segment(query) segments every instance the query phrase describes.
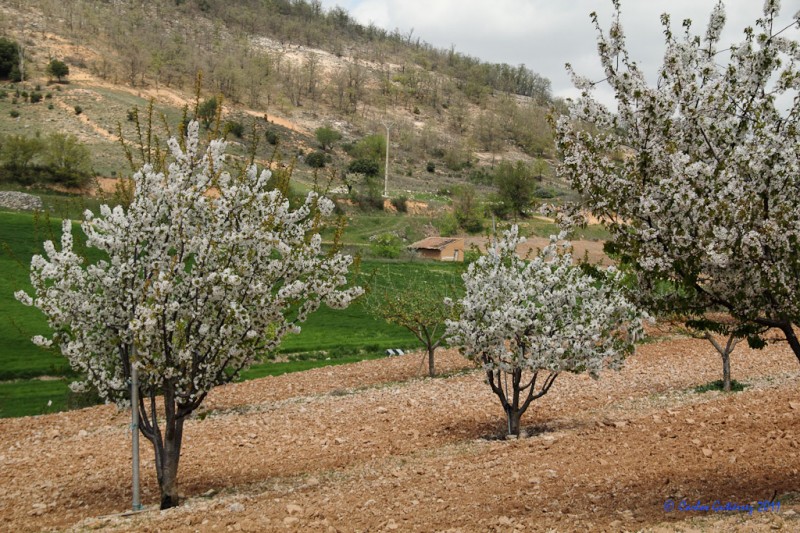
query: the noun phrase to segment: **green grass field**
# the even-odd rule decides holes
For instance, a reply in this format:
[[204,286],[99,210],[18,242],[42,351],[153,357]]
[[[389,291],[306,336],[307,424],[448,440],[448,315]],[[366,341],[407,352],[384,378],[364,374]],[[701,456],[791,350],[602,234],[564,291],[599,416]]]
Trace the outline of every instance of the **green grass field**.
[[[37,309],[25,307],[13,298],[16,290],[31,290],[28,275],[31,256],[42,251],[42,241],[60,238],[60,221],[33,214],[0,211],[0,342],[0,417],[31,415],[66,409],[69,401],[68,384],[74,377],[65,358],[54,349],[46,350],[31,344],[30,337],[38,334],[47,335],[48,329],[44,317]],[[244,379],[279,374],[332,364],[339,364],[378,356],[389,348],[415,348],[418,341],[405,329],[387,323],[370,315],[361,301],[344,310],[334,310],[323,306],[304,323],[300,334],[287,336],[278,351],[283,359],[287,354],[312,353],[309,359],[277,363],[265,361],[254,366],[243,375]],[[410,280],[426,279],[433,282],[451,284],[457,282],[464,265],[422,262],[393,262],[363,261],[357,279],[357,283],[402,290]],[[77,219],[85,208],[96,209],[96,202],[74,197],[45,194],[44,203],[72,219]],[[82,232],[76,228],[73,232],[79,245]],[[42,376],[64,378],[55,380],[40,380]]]

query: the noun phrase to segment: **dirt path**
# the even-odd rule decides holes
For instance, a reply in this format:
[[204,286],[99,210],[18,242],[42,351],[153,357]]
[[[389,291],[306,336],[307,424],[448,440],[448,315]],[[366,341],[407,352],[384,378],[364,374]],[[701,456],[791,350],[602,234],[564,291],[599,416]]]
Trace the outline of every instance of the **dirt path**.
[[[800,431],[797,362],[785,346],[776,345],[760,353],[743,348],[734,353],[733,377],[752,384],[742,394],[696,393],[690,387],[718,378],[719,366],[706,341],[679,339],[644,345],[620,373],[605,373],[600,381],[565,374],[522,420],[534,436],[516,441],[494,440],[503,427],[502,411],[477,371],[462,372],[466,362],[453,352],[441,353],[440,366],[450,377],[420,379],[418,355],[327,368],[226,386],[213,392],[200,415],[187,423],[180,475],[181,489],[189,498],[185,506],[164,513],[148,512],[133,518],[95,518],[125,510],[129,504],[130,450],[127,415],[105,407],[0,422],[0,529],[29,530],[72,527],[148,531],[168,529],[182,531],[241,530],[365,530],[456,531],[576,529],[611,530],[672,527],[669,521],[690,519],[699,513],[664,513],[666,499],[754,501],[797,490]],[[143,465],[144,503],[151,507],[157,498],[151,451],[145,448]],[[793,521],[794,502],[785,502],[780,513],[756,513],[749,524]],[[700,516],[697,520],[742,520],[737,516]],[[220,492],[212,497],[200,496],[210,490]]]

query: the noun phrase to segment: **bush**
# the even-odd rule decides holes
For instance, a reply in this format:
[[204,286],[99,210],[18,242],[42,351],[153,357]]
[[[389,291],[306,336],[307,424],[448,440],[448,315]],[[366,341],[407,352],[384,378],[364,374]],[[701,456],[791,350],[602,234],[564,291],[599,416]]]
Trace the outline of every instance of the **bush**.
[[328,125],[315,129],[315,136],[322,150],[327,150],[337,141],[341,139],[342,135],[337,131]]
[[240,139],[244,136],[245,129],[243,124],[237,121],[228,121],[225,125],[225,131],[232,133],[236,137]]
[[34,104],[40,102],[42,99],[42,94],[37,92],[34,92],[30,94],[30,103]]
[[56,59],[52,59],[48,65],[46,71],[49,76],[54,77],[60,82],[64,79],[63,78],[69,75],[69,67],[63,61]]
[[360,158],[353,161],[349,164],[347,169],[348,173],[364,174],[362,175],[373,177],[378,175],[380,171],[380,166],[378,162],[374,160],[365,158]]
[[137,113],[137,109],[129,109],[126,114],[126,118],[128,122],[133,122],[136,120]]
[[12,81],[19,81],[20,77],[19,67],[19,47],[17,43],[5,37],[0,37],[0,79],[9,79]]
[[434,173],[436,168],[436,166],[434,162],[430,161],[428,161],[426,165],[426,168],[427,172],[432,173]]
[[269,144],[274,146],[278,145],[279,141],[279,136],[277,132],[272,129],[265,130],[265,136],[266,140]]
[[197,109],[197,117],[206,129],[209,129],[216,118],[218,109],[218,103],[216,97],[212,96],[212,98],[202,102]]
[[449,212],[445,213],[435,220],[434,224],[441,236],[452,236],[457,234],[459,230],[459,223],[454,214]]
[[492,185],[493,181],[493,175],[487,171],[483,168],[476,168],[469,172],[468,180],[472,183],[479,185]]
[[77,105],[75,106],[74,107],[74,111],[76,115],[78,115],[82,114],[83,110],[81,106]]
[[407,204],[408,200],[406,196],[402,196],[391,199],[391,203],[398,212],[405,213],[408,211],[408,206]]
[[16,118],[20,116],[20,115],[19,111],[15,110],[11,110],[10,113],[9,113],[12,118]]
[[313,152],[306,156],[305,161],[310,167],[315,168],[324,168],[326,163],[327,157],[325,153],[321,151],[316,151],[318,152]]
[[402,240],[393,233],[387,232],[378,235],[370,239],[372,241],[371,248],[372,253],[377,257],[393,259],[399,258],[402,252],[403,248]]

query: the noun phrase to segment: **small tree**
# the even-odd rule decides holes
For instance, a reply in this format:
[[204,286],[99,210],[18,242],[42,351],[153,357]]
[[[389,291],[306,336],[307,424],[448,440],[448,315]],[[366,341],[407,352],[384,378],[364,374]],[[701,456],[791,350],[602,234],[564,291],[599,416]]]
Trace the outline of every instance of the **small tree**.
[[216,96],[212,96],[211,98],[200,103],[197,107],[196,114],[197,118],[203,125],[205,129],[209,129],[212,123],[216,120],[219,109],[219,105]]
[[317,128],[315,131],[315,136],[319,144],[321,149],[326,151],[330,149],[335,142],[341,139],[342,135],[337,131],[328,125]]
[[46,73],[52,78],[55,77],[59,83],[62,82],[65,77],[69,75],[69,68],[67,64],[60,60],[56,59],[52,59],[49,63],[46,69]]
[[[780,2],[766,0],[763,17],[745,31],[743,42],[719,46],[726,15],[721,3],[714,8],[704,35],[694,35],[688,20],[679,36],[673,34],[668,15],[663,16],[666,53],[654,87],[630,56],[618,15],[606,35],[593,15],[600,36],[598,50],[606,77],[619,105],[614,114],[592,96],[593,82],[574,76],[582,97],[570,103],[568,114],[557,121],[557,140],[565,160],[559,171],[582,197],[581,207],[606,222],[613,237],[610,247],[638,274],[640,303],[655,312],[676,312],[689,319],[724,309],[738,322],[737,328],[754,348],[766,344],[762,334],[771,327],[780,329],[800,362],[800,343],[794,329],[800,322],[800,265],[797,246],[800,241],[800,174],[797,170],[800,139],[800,66],[797,61],[800,44],[776,24]],[[788,97],[788,109],[781,109],[781,97]]]
[[489,385],[500,400],[506,414],[508,435],[519,435],[521,416],[533,401],[547,393],[560,372],[587,373],[596,378],[603,367],[620,368],[625,355],[634,351],[633,341],[642,333],[641,315],[618,289],[622,275],[612,267],[598,280],[584,273],[580,267],[573,265],[570,253],[557,254],[555,240],[531,261],[522,260],[516,253],[516,247],[525,240],[519,237],[517,227],[513,226],[496,245],[490,247],[488,253],[470,265],[463,277],[466,292],[460,303],[462,311],[458,320],[447,321],[449,342],[460,346],[463,354],[483,367]]
[[520,161],[515,164],[504,161],[498,165],[493,180],[498,192],[498,198],[503,205],[503,211],[512,215],[515,221],[520,217],[524,217],[534,197],[535,188],[535,181],[530,168]]
[[20,71],[19,67],[20,59],[20,49],[18,43],[4,37],[0,37],[0,79],[8,79],[12,81],[19,81],[20,77]]
[[445,304],[445,299],[454,296],[454,287],[444,283],[434,283],[427,280],[412,280],[401,285],[376,288],[372,290],[367,301],[368,307],[372,313],[390,323],[398,325],[411,332],[425,347],[427,358],[428,376],[435,377],[435,351],[445,342],[446,328],[446,321],[456,319],[458,314],[457,306]]
[[[99,249],[105,258],[89,265],[74,252],[70,221],[64,220],[60,251],[50,242],[45,243],[46,257],[35,255],[30,266],[34,298],[21,291],[15,294],[21,302],[38,307],[46,316],[53,331],[52,339],[34,337],[35,344],[57,344],[70,363],[103,398],[123,406],[129,404],[131,367],[135,365],[140,376],[139,398],[140,431],[153,444],[162,509],[178,505],[177,477],[184,423],[215,385],[232,381],[258,357],[275,349],[287,333],[300,331],[299,324],[322,303],[341,309],[360,293],[360,288],[341,290],[351,258],[337,253],[322,254],[318,222],[334,208],[330,201],[310,192],[302,206],[293,211],[281,191],[268,189],[269,172],[250,167],[233,175],[224,170],[226,142],[213,140],[205,151],[199,148],[198,122],[189,123],[187,139],[169,141],[173,161],[161,173],[148,163],[134,175],[135,192],[129,208],[102,206],[98,218],[87,210],[82,226],[88,247]],[[214,199],[205,194],[212,186],[220,193]]]

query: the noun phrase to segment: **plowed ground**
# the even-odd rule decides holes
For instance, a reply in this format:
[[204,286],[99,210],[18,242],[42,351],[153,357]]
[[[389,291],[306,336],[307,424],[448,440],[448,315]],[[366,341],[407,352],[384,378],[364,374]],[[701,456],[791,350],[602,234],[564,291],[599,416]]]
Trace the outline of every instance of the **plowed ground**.
[[[598,382],[582,375],[561,375],[549,393],[535,403],[522,419],[529,437],[502,441],[504,419],[498,402],[478,372],[454,351],[439,351],[438,365],[444,376],[432,379],[419,377],[420,354],[327,368],[225,386],[211,394],[201,412],[186,424],[179,480],[185,503],[177,509],[157,511],[158,492],[150,444],[143,440],[143,514],[120,516],[130,505],[130,443],[128,414],[107,406],[36,417],[0,420],[0,530],[95,529],[130,531],[469,531],[773,530],[800,531],[800,500],[793,494],[800,489],[800,405],[798,361],[783,342],[755,352],[742,345],[733,353],[733,378],[750,384],[742,393],[695,393],[693,387],[718,378],[722,367],[710,344],[703,340],[667,338],[641,346],[621,372],[606,372]],[[664,511],[667,500],[705,505],[773,501],[767,512]]]

